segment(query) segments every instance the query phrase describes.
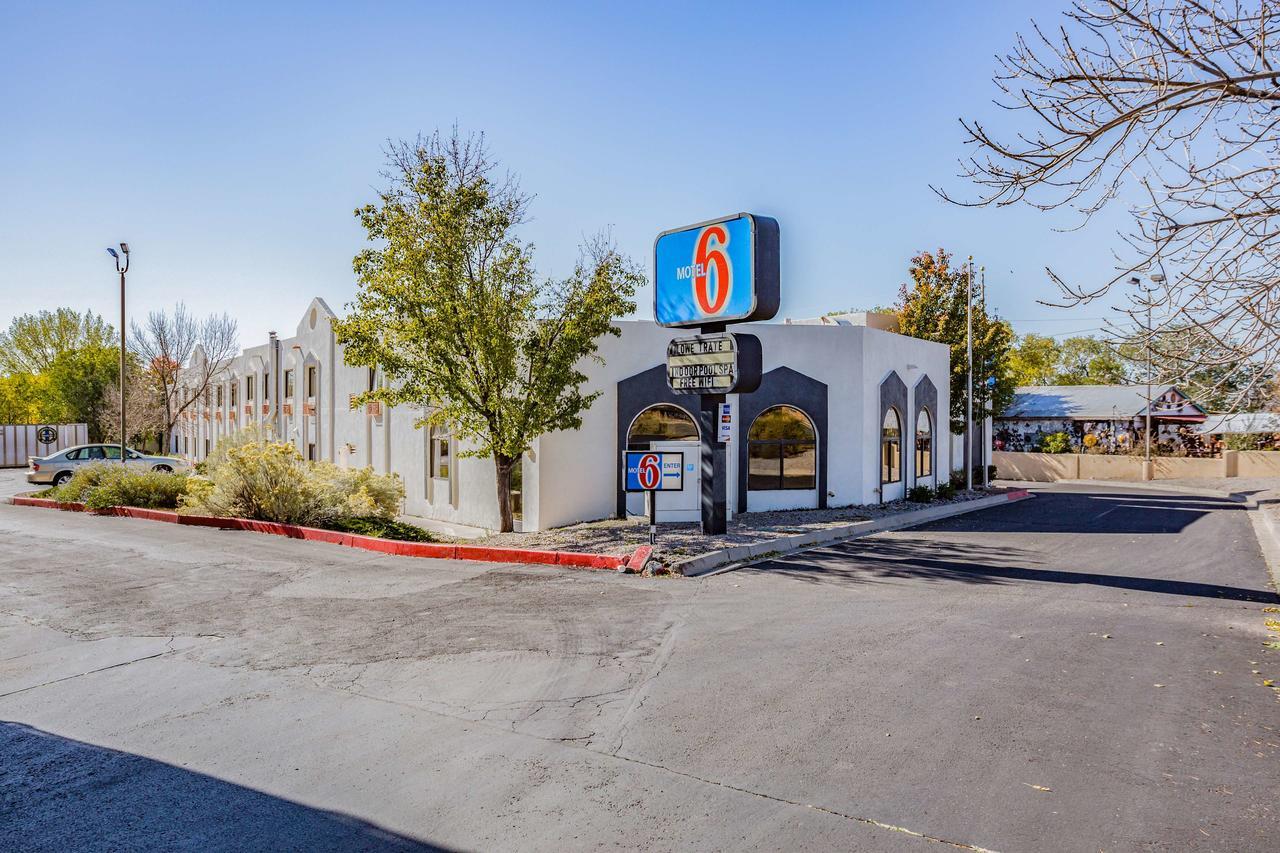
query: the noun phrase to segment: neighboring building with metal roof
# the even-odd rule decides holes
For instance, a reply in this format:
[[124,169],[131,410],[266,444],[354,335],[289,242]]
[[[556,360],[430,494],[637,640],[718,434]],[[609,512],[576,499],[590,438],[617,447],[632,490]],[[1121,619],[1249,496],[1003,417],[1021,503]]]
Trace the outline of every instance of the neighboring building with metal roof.
[[[1025,386],[1015,389],[1014,402],[995,420],[994,431],[997,448],[1008,450],[1034,450],[1046,435],[1063,431],[1072,437],[1074,446],[1084,446],[1086,435],[1094,435],[1093,444],[1109,449],[1122,449],[1138,439],[1145,427],[1148,404],[1147,387],[1143,385],[1077,385],[1073,386]],[[1179,428],[1204,422],[1208,414],[1174,385],[1151,387],[1151,417],[1156,441],[1180,438]]]
[[1195,428],[1195,432],[1202,435],[1237,434],[1273,434],[1280,433],[1280,414],[1263,412],[1253,413],[1221,414],[1210,415],[1204,423]]

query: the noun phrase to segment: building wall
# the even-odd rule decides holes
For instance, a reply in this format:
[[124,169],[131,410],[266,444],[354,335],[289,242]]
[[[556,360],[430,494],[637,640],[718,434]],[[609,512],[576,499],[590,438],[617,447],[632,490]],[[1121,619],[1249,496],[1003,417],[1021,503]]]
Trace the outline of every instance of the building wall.
[[[280,338],[277,358],[268,342],[249,347],[224,371],[222,405],[197,406],[175,433],[175,451],[199,460],[227,434],[254,424],[268,430],[278,416],[280,437],[295,444],[304,457],[313,443],[315,459],[397,473],[405,483],[405,512],[449,524],[494,528],[499,525],[493,462],[486,458],[460,458],[467,446],[451,443],[451,480],[442,483],[429,478],[429,429],[416,425],[425,413],[407,406],[351,410],[349,399],[371,387],[368,369],[345,365],[329,324],[333,313],[319,298],[311,303],[292,335]],[[935,470],[950,470],[950,448],[944,439],[948,396],[948,347],[871,328],[852,326],[762,324],[736,329],[761,338],[764,372],[784,366],[827,385],[827,426],[817,437],[827,456],[826,504],[835,506],[879,501],[879,384],[890,371],[896,371],[912,395],[920,376],[929,374],[938,392],[934,434]],[[690,332],[661,329],[649,321],[620,322],[621,336],[602,339],[599,354],[603,361],[585,360],[586,390],[601,394],[583,415],[581,429],[549,433],[538,438],[522,461],[525,529],[540,529],[613,516],[617,511],[617,482],[621,462],[617,444],[617,387],[620,380],[664,362],[667,341]],[[759,493],[749,509],[816,506],[815,492]],[[745,440],[750,426],[736,417],[728,455],[728,508],[736,510],[737,443]],[[904,477],[911,483],[914,400],[908,399],[903,419]],[[306,396],[306,370],[315,368],[318,388],[314,400]],[[285,397],[283,374],[294,370],[294,395]],[[246,401],[245,379],[255,375],[255,397]],[[264,402],[263,381],[273,383],[270,399]],[[231,385],[238,387],[236,409],[231,406]],[[696,412],[697,398],[690,395],[686,408]],[[278,377],[280,393],[275,392],[273,376]]]

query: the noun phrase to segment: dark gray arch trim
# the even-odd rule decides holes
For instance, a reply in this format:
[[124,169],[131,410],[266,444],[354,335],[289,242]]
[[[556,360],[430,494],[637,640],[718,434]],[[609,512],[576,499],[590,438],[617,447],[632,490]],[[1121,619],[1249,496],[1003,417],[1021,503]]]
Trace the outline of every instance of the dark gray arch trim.
[[736,416],[739,424],[737,458],[737,513],[747,512],[747,477],[748,461],[747,434],[756,417],[767,409],[777,405],[789,405],[801,410],[812,420],[818,436],[818,508],[825,508],[827,504],[828,460],[831,438],[828,428],[828,388],[826,384],[787,367],[779,367],[764,374],[759,388],[750,394],[739,395]]
[[933,475],[937,480],[938,457],[939,423],[937,408],[937,389],[926,374],[916,384],[913,391],[913,412],[911,424],[911,476],[910,483],[914,485],[917,475],[915,469],[915,432],[921,410],[928,410],[931,429],[930,439],[932,443],[931,452]]
[[[900,442],[900,452],[903,457],[908,457],[906,437],[909,431],[914,434],[914,427],[906,423],[908,412],[908,398],[906,385],[895,371],[891,371],[881,383],[879,387],[880,406],[875,439],[873,443],[875,455],[874,463],[878,481],[883,485],[882,476],[881,453],[882,433],[884,418],[890,408],[895,408],[898,414],[901,435]],[[908,481],[907,463],[904,458],[902,475],[904,486]]]
[[626,518],[626,496],[622,475],[622,453],[626,448],[628,431],[632,423],[641,412],[652,406],[665,403],[675,405],[689,412],[696,424],[698,420],[698,396],[672,393],[668,384],[665,364],[659,364],[649,369],[621,380],[617,382],[617,418],[616,453],[614,466],[617,497],[616,512],[618,518]]

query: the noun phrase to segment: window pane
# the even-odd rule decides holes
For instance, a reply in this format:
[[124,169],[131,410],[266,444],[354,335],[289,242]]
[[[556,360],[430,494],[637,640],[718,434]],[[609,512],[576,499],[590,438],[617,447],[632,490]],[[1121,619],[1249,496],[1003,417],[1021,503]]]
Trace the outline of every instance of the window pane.
[[816,489],[817,452],[815,443],[788,442],[781,445],[783,456],[783,479],[782,488],[787,489]]
[[748,443],[748,490],[772,490],[781,488],[781,444],[768,444]]
[[768,409],[759,415],[751,425],[748,436],[748,440],[772,440],[791,439],[803,441],[816,441],[816,435],[811,422],[805,414],[796,408],[788,406],[778,406]]
[[931,446],[927,437],[923,439],[917,438],[916,475],[919,478],[929,477],[932,473],[932,459]]
[[647,450],[651,441],[697,440],[699,436],[696,424],[690,415],[678,407],[671,405],[658,405],[647,409],[638,416],[630,428],[627,441],[629,448]]
[[886,411],[882,426],[882,433],[884,438],[898,438],[900,435],[900,421],[896,410],[891,408]]
[[120,447],[117,445],[105,445],[102,449],[106,459],[111,460],[120,460]]
[[883,483],[897,483],[900,479],[901,464],[900,453],[900,445],[898,441],[886,439],[882,443],[882,468],[881,477]]

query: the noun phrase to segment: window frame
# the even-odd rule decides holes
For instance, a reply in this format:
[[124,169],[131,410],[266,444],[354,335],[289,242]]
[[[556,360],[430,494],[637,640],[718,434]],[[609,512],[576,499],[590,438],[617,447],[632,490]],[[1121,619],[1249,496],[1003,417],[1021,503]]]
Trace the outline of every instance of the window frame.
[[[928,408],[922,405],[917,414],[915,429],[915,440],[914,473],[916,481],[931,478],[934,473],[934,437],[933,418]],[[921,444],[920,419],[923,415],[928,425],[927,441],[928,445],[927,451],[922,451]],[[928,462],[927,470],[921,470],[921,463],[927,452]]]
[[[747,458],[746,473],[748,491],[812,491],[817,489],[819,477],[819,438],[815,423],[808,413],[796,406],[787,404],[778,404],[767,408],[756,415],[747,431]],[[754,439],[750,437],[751,432],[762,417],[776,409],[788,409],[797,413],[802,417],[813,438]],[[786,462],[789,448],[813,450],[813,467],[811,472],[807,472],[808,478],[805,484],[789,485]],[[751,469],[752,458],[772,459],[772,457],[753,457],[754,448],[776,448],[778,470],[774,484],[764,488],[753,486],[753,480],[774,475],[754,474]]]
[[[880,441],[879,445],[880,479],[881,485],[895,485],[903,482],[902,459],[902,417],[895,406],[888,406],[881,419]],[[886,418],[889,414],[893,414],[897,427],[897,437],[891,437],[887,435],[885,423]],[[891,447],[896,459],[896,468],[888,462],[886,455]],[[885,473],[887,468],[893,479],[886,479]]]

